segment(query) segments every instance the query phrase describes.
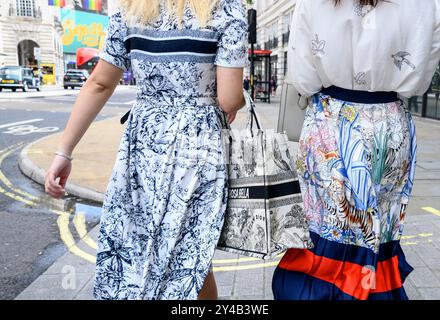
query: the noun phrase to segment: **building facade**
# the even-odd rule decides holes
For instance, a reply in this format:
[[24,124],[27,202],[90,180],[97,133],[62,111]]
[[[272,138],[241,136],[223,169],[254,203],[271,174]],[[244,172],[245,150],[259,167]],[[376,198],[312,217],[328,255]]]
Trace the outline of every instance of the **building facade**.
[[257,42],[256,49],[268,50],[272,51],[270,58],[270,68],[264,65],[257,66],[255,73],[257,75],[266,72],[270,69],[270,74],[268,78],[275,77],[277,85],[277,92],[281,91],[281,84],[283,83],[287,70],[287,48],[289,36],[289,31],[291,19],[295,5],[296,0],[255,0],[253,6],[257,11]]
[[[50,81],[54,84],[62,78],[64,72],[63,63],[63,54],[62,37],[63,31],[59,17],[59,8],[48,5],[48,0],[2,0],[0,4],[0,53],[2,53],[1,62],[5,65],[19,65],[32,67],[39,66],[43,69],[45,74],[53,73],[53,77],[46,77],[46,81]],[[33,48],[40,48],[36,50]]]

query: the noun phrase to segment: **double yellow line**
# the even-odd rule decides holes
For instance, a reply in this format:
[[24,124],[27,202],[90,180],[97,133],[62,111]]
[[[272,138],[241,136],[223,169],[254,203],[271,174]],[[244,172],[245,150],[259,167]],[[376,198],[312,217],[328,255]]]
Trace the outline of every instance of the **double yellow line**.
[[[280,260],[278,259],[283,255],[279,255],[276,259],[262,262],[262,259],[252,258],[243,258],[212,260],[213,266],[213,272],[220,272],[237,271],[255,269],[262,268],[266,268],[270,267],[277,266]],[[232,264],[229,266],[214,266],[219,264]],[[244,262],[257,262],[259,263],[240,264]]]
[[[39,198],[27,192],[15,187],[5,175],[1,169],[3,161],[10,155],[22,147],[24,143],[20,143],[0,151],[0,181],[5,188],[0,185],[0,193],[14,200],[25,204],[32,207],[37,207]],[[49,209],[49,211],[58,215],[57,223],[59,230],[61,239],[70,252],[92,263],[96,263],[96,258],[95,256],[84,251],[78,247],[70,230],[69,226],[70,222],[71,212],[62,211],[53,209]],[[76,230],[81,239],[90,247],[95,250],[97,249],[97,245],[95,241],[89,237],[87,232],[85,214],[77,213],[73,219],[73,223]]]

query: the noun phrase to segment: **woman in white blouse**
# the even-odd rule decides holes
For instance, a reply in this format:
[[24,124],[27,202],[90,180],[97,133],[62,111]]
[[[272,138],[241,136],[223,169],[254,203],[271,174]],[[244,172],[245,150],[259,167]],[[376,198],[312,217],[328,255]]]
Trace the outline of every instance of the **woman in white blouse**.
[[413,184],[416,159],[416,139],[414,122],[397,95],[408,97],[425,94],[440,60],[440,0],[297,0],[292,24],[288,56],[290,81],[303,96],[310,97],[311,102],[307,110],[300,140],[297,162],[306,213],[314,246],[311,250],[288,250],[274,273],[273,288],[275,299],[408,299],[402,284],[412,268],[406,261],[400,243],[407,206]]

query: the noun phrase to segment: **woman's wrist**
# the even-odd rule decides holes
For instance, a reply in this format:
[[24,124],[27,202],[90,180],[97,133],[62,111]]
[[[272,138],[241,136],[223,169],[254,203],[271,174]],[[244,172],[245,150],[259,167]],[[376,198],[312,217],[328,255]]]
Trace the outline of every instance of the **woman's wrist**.
[[70,145],[70,143],[61,143],[57,145],[56,151],[62,152],[70,157],[71,157],[73,152],[74,146]]
[[54,154],[58,156],[62,157],[70,161],[74,160],[73,159],[73,157],[71,155],[64,152],[60,150],[56,150]]

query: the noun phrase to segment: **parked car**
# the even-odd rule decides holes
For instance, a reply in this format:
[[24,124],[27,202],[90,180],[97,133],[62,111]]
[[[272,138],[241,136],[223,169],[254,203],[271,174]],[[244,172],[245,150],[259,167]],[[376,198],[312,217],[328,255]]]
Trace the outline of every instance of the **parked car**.
[[41,82],[38,76],[34,75],[33,69],[20,66],[6,66],[0,68],[0,92],[4,89],[10,89],[14,92],[18,89],[22,89],[24,93],[31,89],[36,89],[37,91],[41,91]]
[[70,87],[72,90],[76,87],[82,87],[87,80],[89,76],[89,74],[87,70],[74,69],[68,69],[64,76],[63,83],[64,89],[68,89]]

